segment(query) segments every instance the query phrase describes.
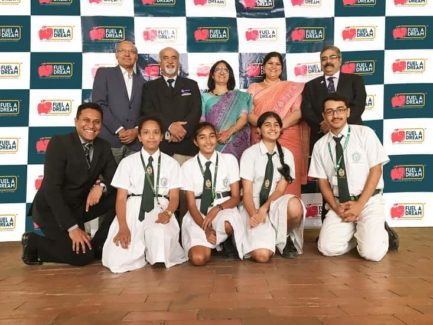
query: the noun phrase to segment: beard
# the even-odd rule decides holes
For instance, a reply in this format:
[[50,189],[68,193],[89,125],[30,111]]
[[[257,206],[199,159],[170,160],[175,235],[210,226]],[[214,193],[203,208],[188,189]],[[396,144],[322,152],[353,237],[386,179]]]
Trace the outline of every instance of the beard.
[[178,69],[174,67],[173,68],[171,67],[165,67],[165,69],[164,69],[166,74],[171,75],[177,74]]

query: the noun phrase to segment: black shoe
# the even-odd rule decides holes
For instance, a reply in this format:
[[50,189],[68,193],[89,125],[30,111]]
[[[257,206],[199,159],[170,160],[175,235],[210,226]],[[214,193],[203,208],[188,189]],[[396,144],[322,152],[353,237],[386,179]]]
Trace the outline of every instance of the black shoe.
[[389,238],[389,250],[398,250],[399,246],[399,237],[397,233],[389,226],[387,222],[385,222],[385,230],[387,231]]
[[22,235],[22,237],[21,241],[23,250],[22,259],[23,262],[28,265],[41,265],[42,261],[38,258],[37,249],[31,247],[30,243],[31,239],[35,234],[31,232],[27,232]]
[[221,244],[222,248],[222,252],[225,257],[232,258],[236,258],[239,256],[233,237],[229,236],[231,237],[228,237],[226,241],[225,241]]
[[286,245],[281,255],[282,257],[291,259],[295,258],[299,255],[295,246],[290,236],[288,236],[287,239]]

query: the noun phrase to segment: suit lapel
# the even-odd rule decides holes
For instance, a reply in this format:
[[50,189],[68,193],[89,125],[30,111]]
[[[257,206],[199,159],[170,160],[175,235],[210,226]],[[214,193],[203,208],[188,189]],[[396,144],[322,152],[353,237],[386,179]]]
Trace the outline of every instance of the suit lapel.
[[[122,72],[119,65],[116,68],[116,77],[117,81],[120,86],[120,89],[122,90],[124,97],[125,95],[129,102],[129,99],[128,94],[125,82]],[[131,97],[132,99],[132,96]]]
[[340,76],[338,81],[337,90],[335,90],[341,94],[343,94],[345,93],[344,89],[347,84],[348,86],[348,75],[344,74],[345,73],[340,72]]
[[141,77],[138,72],[133,75],[133,80],[131,96],[130,101],[131,102],[133,101],[134,97],[137,92],[140,85],[139,80]]
[[[83,170],[87,170],[89,169],[88,167],[86,158],[84,153],[83,146],[77,132],[75,131],[73,135],[72,141],[73,143],[72,149],[78,157],[82,157],[80,159],[80,164],[83,165]],[[93,164],[93,159],[92,162]]]

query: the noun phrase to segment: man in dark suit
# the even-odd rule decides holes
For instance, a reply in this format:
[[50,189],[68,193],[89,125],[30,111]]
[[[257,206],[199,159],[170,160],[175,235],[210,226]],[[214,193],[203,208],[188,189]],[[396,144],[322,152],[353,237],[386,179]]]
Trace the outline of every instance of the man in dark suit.
[[[115,215],[115,201],[116,191],[110,185],[117,166],[111,151],[109,143],[97,137],[101,131],[103,113],[102,109],[96,103],[86,103],[79,106],[75,120],[75,131],[70,134],[55,136],[50,140],[45,157],[43,182],[33,201],[32,208],[32,217],[34,222],[38,224],[45,236],[40,236],[34,233],[24,233],[22,237],[23,253],[23,262],[30,265],[48,262],[67,263],[73,265],[84,265],[89,263],[101,253],[111,223]],[[84,230],[84,223],[104,214],[106,216],[92,240]],[[106,184],[97,183],[101,176]]]
[[178,76],[179,64],[179,53],[174,49],[169,47],[161,50],[159,54],[162,77],[151,81],[144,84],[142,98],[142,115],[155,115],[161,119],[164,135],[164,139],[160,146],[161,151],[172,156],[181,164],[186,160],[195,155],[197,151],[196,147],[193,143],[193,133],[199,121],[201,114],[201,98],[199,89],[197,83],[190,79]]
[[324,75],[316,78],[306,83],[303,92],[303,98],[301,107],[303,119],[307,122],[311,129],[310,136],[310,154],[311,154],[314,144],[325,134],[329,131],[329,127],[323,119],[322,114],[323,100],[327,97],[329,93],[337,92],[347,98],[352,111],[348,120],[348,124],[362,124],[361,116],[365,109],[366,93],[364,82],[361,76],[354,74],[347,74],[340,71],[340,67],[342,62],[341,53],[338,47],[332,45],[324,48],[320,54],[321,67]]
[[123,41],[117,44],[116,51],[116,58],[119,64],[115,67],[101,68],[97,70],[93,86],[92,95],[92,101],[100,105],[104,112],[103,126],[101,132],[101,138],[107,140],[111,145],[113,153],[117,163],[124,157],[141,149],[141,146],[137,138],[137,125],[140,114],[142,92],[144,80],[140,73],[137,73],[136,63],[138,58],[137,50],[134,44],[129,41]]

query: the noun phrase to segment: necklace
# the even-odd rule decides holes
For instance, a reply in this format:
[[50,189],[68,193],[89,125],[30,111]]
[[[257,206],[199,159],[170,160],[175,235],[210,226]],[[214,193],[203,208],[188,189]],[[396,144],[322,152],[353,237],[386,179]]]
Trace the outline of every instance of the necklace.
[[265,85],[270,86],[279,82],[281,80],[279,79],[278,79],[274,81],[269,81],[266,79],[263,80],[263,81]]
[[218,93],[213,90],[214,91],[211,91],[212,94],[216,96],[220,96],[224,95],[228,93],[228,90],[220,93]]

